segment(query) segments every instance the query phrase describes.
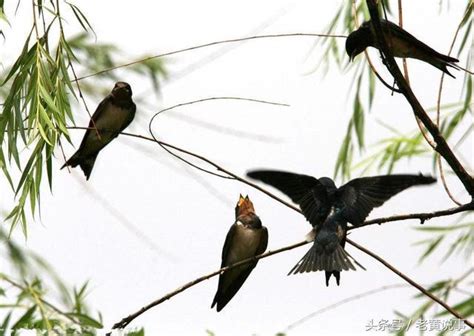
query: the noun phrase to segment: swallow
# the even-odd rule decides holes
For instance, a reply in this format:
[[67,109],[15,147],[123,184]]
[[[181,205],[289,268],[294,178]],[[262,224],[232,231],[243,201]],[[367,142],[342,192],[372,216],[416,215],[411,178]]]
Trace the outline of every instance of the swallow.
[[[266,250],[268,242],[268,232],[266,227],[262,226],[262,222],[255,212],[253,204],[247,195],[244,199],[241,194],[235,209],[235,222],[231,227],[226,237],[222,252],[222,257],[221,268],[254,256],[261,254]],[[221,311],[234,296],[241,287],[251,272],[256,267],[258,260],[237,267],[220,274],[218,284],[218,288],[212,303],[211,308],[217,305],[217,312]]]
[[[402,28],[392,22],[381,19],[381,26],[388,45],[394,57],[407,58],[414,58],[428,63],[439,69],[450,76],[456,78],[449,72],[447,67],[451,67],[457,69],[461,69],[455,63],[460,61],[458,59],[439,53],[429,46],[419,40]],[[345,49],[351,61],[369,46],[379,49],[375,33],[370,20],[363,23],[360,28],[352,32],[346,40]]]
[[93,115],[79,148],[74,154],[61,168],[62,169],[67,166],[75,167],[79,165],[88,180],[99,152],[115,138],[133,121],[136,110],[136,106],[132,99],[132,91],[130,85],[124,82],[117,82],[109,95],[104,98],[98,106]]
[[344,250],[347,232],[347,224],[360,225],[374,208],[379,207],[396,194],[412,186],[430,184],[436,181],[433,177],[420,175],[390,175],[356,178],[337,188],[333,180],[327,177],[316,178],[311,176],[275,170],[256,170],[247,172],[247,176],[270,185],[287,195],[294,202],[298,204],[307,221],[314,227],[307,237],[308,242],[314,240],[312,247],[304,256],[291,270],[290,274],[325,270],[326,282],[327,287],[332,274],[335,278],[338,286],[340,282],[340,272],[351,269],[356,271],[355,264],[363,269],[366,269],[361,265]]

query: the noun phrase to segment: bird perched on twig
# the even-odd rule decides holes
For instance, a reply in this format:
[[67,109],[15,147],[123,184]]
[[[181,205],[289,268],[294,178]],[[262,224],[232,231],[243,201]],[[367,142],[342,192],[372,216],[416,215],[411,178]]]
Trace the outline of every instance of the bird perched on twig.
[[[455,63],[460,61],[458,59],[439,53],[429,46],[419,40],[402,28],[392,22],[381,19],[381,26],[386,41],[394,57],[407,58],[414,58],[428,63],[439,69],[450,76],[456,78],[449,72],[447,67],[451,67],[457,69],[461,69]],[[357,55],[361,53],[369,46],[379,49],[374,29],[371,20],[365,22],[356,30],[349,35],[346,41],[345,47],[348,55],[352,61]]]
[[[241,194],[235,210],[236,221],[231,227],[226,237],[222,253],[222,257],[221,268],[254,256],[261,254],[266,250],[268,241],[268,231],[262,224],[254,209],[253,204],[247,195],[244,199]],[[217,312],[221,311],[234,296],[241,287],[251,272],[256,266],[258,261],[255,261],[236,267],[220,274],[218,284],[218,288],[211,306],[212,309],[217,304]]]
[[331,178],[325,177],[317,179],[311,176],[275,170],[255,170],[247,173],[249,177],[261,181],[274,187],[290,197],[292,201],[298,204],[303,214],[313,227],[307,238],[309,242],[314,240],[314,244],[301,260],[297,263],[288,274],[292,274],[324,270],[326,275],[326,285],[328,285],[331,274],[335,276],[338,286],[340,281],[340,272],[351,269],[356,270],[354,263],[362,268],[364,268],[344,250],[348,221],[354,225],[360,225],[374,208],[380,206],[393,196],[409,187],[416,185],[430,184],[436,181],[433,177],[420,175],[389,175],[358,178],[350,181],[338,189]]
[[130,85],[124,82],[117,82],[109,95],[102,100],[93,115],[79,148],[76,152],[61,168],[62,169],[67,166],[75,167],[79,165],[88,180],[99,152],[115,138],[133,121],[136,110],[136,106],[132,99],[132,91]]

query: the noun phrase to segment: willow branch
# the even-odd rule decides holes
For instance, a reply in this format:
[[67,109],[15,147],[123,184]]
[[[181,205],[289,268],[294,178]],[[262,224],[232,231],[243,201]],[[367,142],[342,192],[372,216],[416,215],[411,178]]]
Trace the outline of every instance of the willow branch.
[[[134,313],[129,315],[113,325],[112,329],[123,329],[131,322],[136,318],[148,310],[170,299],[180,293],[202,282],[229,270],[242,265],[280,253],[286,251],[302,246],[308,243],[308,241],[302,241],[300,242],[258,255],[259,256],[252,257],[222,268],[218,270],[205,275],[191,281],[171,292],[143,307]],[[106,334],[111,336],[111,333]]]
[[[40,302],[48,307],[58,314],[66,318],[75,324],[80,325],[80,322],[54,305],[41,297],[37,296],[36,299],[40,301]],[[0,274],[0,278],[14,287],[24,292],[29,291],[29,289],[12,280],[6,276]]]
[[309,33],[288,33],[284,34],[275,34],[261,35],[217,41],[212,42],[168,52],[151,56],[130,62],[115,66],[93,73],[75,79],[75,81],[79,81],[88,78],[106,73],[121,68],[131,66],[136,64],[145,62],[150,60],[164,57],[195,50],[216,45],[229,43],[233,43],[251,40],[270,38],[293,37],[323,37],[342,38],[346,38],[346,35],[327,34]]
[[456,311],[445,302],[424,288],[419,284],[400,271],[390,264],[385,260],[376,254],[370,251],[349,239],[346,239],[347,242],[361,251],[365,253],[375,259],[381,263],[386,267],[399,276],[404,280],[417,289],[426,296],[436,302],[444,308],[450,313],[457,318],[464,321],[463,322],[467,325],[474,330],[474,324],[461,315],[460,313]]
[[379,14],[377,8],[377,0],[366,0],[369,10],[377,41],[386,66],[394,78],[398,86],[411,106],[416,117],[418,117],[431,135],[436,144],[435,150],[446,160],[460,180],[471,197],[474,198],[474,181],[473,177],[469,175],[461,163],[451,149],[442,135],[439,129],[433,122],[427,114],[414,94],[400,70],[386,42],[381,26]]

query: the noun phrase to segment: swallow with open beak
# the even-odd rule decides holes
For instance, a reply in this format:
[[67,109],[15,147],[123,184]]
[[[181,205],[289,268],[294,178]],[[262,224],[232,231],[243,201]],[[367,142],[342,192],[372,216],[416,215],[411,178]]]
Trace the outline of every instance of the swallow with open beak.
[[381,206],[394,195],[414,185],[432,184],[436,181],[433,177],[420,175],[389,175],[358,178],[350,181],[338,189],[331,178],[325,177],[317,179],[311,176],[275,170],[255,170],[247,173],[248,177],[261,181],[274,187],[290,197],[292,201],[298,204],[304,216],[314,228],[307,236],[308,241],[314,241],[313,245],[301,260],[291,269],[290,274],[325,270],[327,287],[332,274],[336,277],[337,286],[340,282],[340,271],[355,270],[354,262],[358,267],[364,268],[344,250],[348,222],[356,226],[362,224],[373,208]]
[[131,123],[134,118],[136,110],[136,106],[132,99],[132,91],[130,85],[124,82],[117,82],[110,94],[101,101],[93,115],[79,148],[75,153],[61,168],[68,166],[75,167],[79,165],[88,180],[99,152],[115,138]]
[[[455,77],[449,72],[447,67],[451,67],[457,69],[460,67],[453,63],[459,62],[458,59],[439,53],[429,46],[419,40],[402,28],[392,22],[382,19],[381,24],[382,30],[388,45],[394,57],[407,58],[414,58],[428,63],[439,69],[453,78]],[[363,52],[368,46],[379,48],[373,26],[370,20],[363,23],[360,28],[352,32],[346,40],[345,49],[351,61],[359,54]]]
[[[266,250],[268,241],[268,231],[262,224],[254,209],[253,204],[247,195],[244,199],[241,194],[235,210],[236,221],[231,227],[226,237],[222,253],[222,257],[221,268],[254,256],[261,254]],[[217,304],[217,312],[221,311],[234,296],[241,287],[251,272],[256,266],[258,261],[255,261],[233,268],[219,275],[218,288],[211,306],[212,309]]]

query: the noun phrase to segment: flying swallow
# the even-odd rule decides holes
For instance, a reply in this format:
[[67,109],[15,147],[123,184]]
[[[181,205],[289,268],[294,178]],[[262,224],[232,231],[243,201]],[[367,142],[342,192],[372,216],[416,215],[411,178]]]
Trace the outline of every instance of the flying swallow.
[[362,268],[364,268],[344,250],[348,222],[354,225],[360,225],[374,208],[382,205],[394,195],[414,185],[432,184],[436,181],[433,177],[420,175],[389,175],[358,178],[350,181],[338,189],[331,178],[325,177],[317,179],[311,176],[282,171],[268,170],[256,170],[246,173],[249,177],[261,181],[274,187],[290,197],[292,201],[298,204],[304,216],[313,227],[307,238],[308,241],[315,240],[311,248],[289,273],[290,274],[324,270],[326,275],[326,285],[328,286],[331,275],[335,276],[338,286],[340,281],[340,272],[351,269],[356,270],[354,263]]
[[79,165],[83,171],[88,181],[92,170],[97,156],[101,150],[115,138],[131,123],[134,118],[136,110],[136,106],[132,99],[132,91],[130,85],[124,82],[117,82],[110,94],[101,101],[94,113],[79,148],[76,152],[61,168],[62,169],[67,166],[75,167]]
[[[251,257],[261,254],[266,250],[268,241],[268,231],[262,224],[259,218],[255,213],[253,205],[248,196],[244,197],[241,195],[235,209],[235,222],[231,227],[226,237],[222,253],[222,257],[221,268]],[[220,274],[218,284],[218,288],[212,303],[211,308],[217,305],[217,312],[221,311],[234,296],[241,287],[251,272],[257,264],[258,260],[253,262],[243,265],[237,267]]]
[[[407,58],[414,58],[428,63],[439,69],[454,78],[455,78],[447,69],[448,66],[456,69],[460,69],[455,63],[460,61],[458,59],[439,53],[394,23],[381,19],[381,26],[388,45],[391,50],[394,57]],[[359,54],[365,50],[368,46],[379,48],[377,42],[375,33],[370,20],[363,23],[360,28],[352,32],[348,37],[345,45],[346,51],[351,61]]]

